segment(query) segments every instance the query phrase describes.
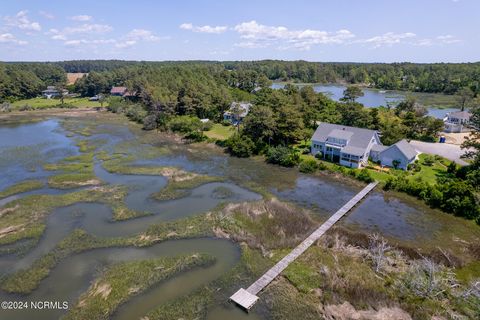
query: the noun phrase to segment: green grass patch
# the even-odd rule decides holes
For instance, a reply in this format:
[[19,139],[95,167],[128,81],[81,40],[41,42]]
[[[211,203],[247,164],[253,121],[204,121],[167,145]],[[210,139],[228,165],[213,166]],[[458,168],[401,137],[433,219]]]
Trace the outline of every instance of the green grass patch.
[[62,189],[66,189],[75,188],[83,186],[92,186],[101,184],[101,181],[92,173],[65,173],[67,174],[62,174],[51,176],[48,180],[48,185],[53,188]]
[[169,180],[166,187],[161,190],[153,195],[154,198],[158,200],[169,200],[178,199],[186,196],[189,194],[190,190],[204,184],[214,182],[222,181],[225,179],[223,177],[219,177],[203,175],[197,175],[192,177],[185,180],[176,181],[174,180]]
[[[420,179],[431,184],[436,184],[437,178],[443,176],[447,175],[447,166],[452,162],[444,158],[438,156],[434,156],[426,154],[420,154],[418,158],[418,164],[421,170],[417,172],[414,171],[409,173],[413,174],[408,178],[413,179]],[[431,165],[426,164],[428,159],[434,160]]]
[[222,141],[228,139],[235,131],[235,127],[231,126],[225,126],[221,124],[215,123],[210,130],[204,132],[205,136],[209,138]]
[[456,271],[457,278],[464,283],[467,283],[475,279],[480,279],[480,261],[474,261],[457,270]]
[[42,188],[45,184],[41,181],[37,180],[25,180],[9,187],[8,187],[0,192],[0,198],[4,198],[12,195],[29,191]]
[[[34,98],[26,99],[17,101],[11,104],[14,110],[19,109],[24,106],[27,105],[35,109],[41,109],[52,108],[62,103],[58,99]],[[102,105],[97,101],[90,101],[86,98],[65,98],[64,101],[65,104],[69,104],[79,108],[84,108],[99,107]]]
[[90,287],[86,293],[82,294],[76,306],[67,314],[66,319],[107,319],[120,304],[128,300],[131,296],[136,295],[141,293],[153,285],[196,267],[204,267],[212,264],[216,261],[214,257],[203,254],[194,254],[189,256],[170,257],[120,263],[109,267]]

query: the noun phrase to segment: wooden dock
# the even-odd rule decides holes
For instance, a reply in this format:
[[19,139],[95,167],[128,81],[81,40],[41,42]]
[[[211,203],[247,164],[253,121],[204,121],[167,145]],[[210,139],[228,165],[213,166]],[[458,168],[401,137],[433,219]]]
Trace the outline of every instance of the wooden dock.
[[305,251],[318,239],[370,192],[379,182],[373,182],[368,185],[343,206],[324,223],[287,255],[283,258],[256,281],[246,289],[241,288],[234,294],[229,299],[241,307],[248,311],[256,302],[258,298],[257,294],[282,272],[285,268]]

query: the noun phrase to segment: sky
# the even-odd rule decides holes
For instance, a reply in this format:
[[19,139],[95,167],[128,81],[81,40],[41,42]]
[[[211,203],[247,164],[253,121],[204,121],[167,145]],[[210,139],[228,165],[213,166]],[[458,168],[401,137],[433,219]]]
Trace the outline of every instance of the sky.
[[288,0],[240,0],[204,0],[147,1],[97,0],[63,1],[8,0],[0,3],[0,61],[51,61],[83,59],[162,60],[252,60],[271,59],[340,62],[480,62],[480,0]]

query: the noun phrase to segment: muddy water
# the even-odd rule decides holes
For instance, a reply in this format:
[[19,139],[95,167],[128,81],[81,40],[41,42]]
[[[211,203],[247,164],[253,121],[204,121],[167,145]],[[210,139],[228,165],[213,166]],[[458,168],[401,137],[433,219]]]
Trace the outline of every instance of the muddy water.
[[[44,162],[55,162],[66,156],[79,154],[74,139],[86,139],[108,153],[114,152],[119,143],[134,142],[135,148],[123,152],[138,156],[134,164],[176,166],[192,172],[226,177],[226,182],[209,183],[193,189],[186,197],[170,201],[156,201],[149,196],[166,186],[166,179],[159,176],[129,175],[112,174],[103,169],[101,161],[95,161],[95,174],[106,183],[126,185],[129,192],[124,202],[130,209],[151,214],[126,221],[113,222],[110,207],[96,203],[80,203],[54,210],[48,217],[46,230],[36,247],[21,257],[10,255],[0,256],[0,273],[8,273],[29,267],[34,261],[50,251],[75,228],[81,228],[100,237],[130,236],[145,231],[149,225],[167,220],[173,220],[204,212],[213,208],[221,202],[248,201],[260,199],[260,195],[239,186],[239,183],[255,183],[273,193],[279,198],[309,209],[321,218],[326,218],[359,191],[360,187],[330,178],[305,176],[293,170],[265,164],[261,159],[239,159],[226,156],[216,148],[182,144],[159,136],[154,145],[168,149],[168,154],[153,159],[141,157],[142,144],[135,143],[138,136],[146,133],[130,131],[126,126],[111,124],[94,124],[91,137],[75,136],[69,139],[56,118],[42,122],[0,127],[0,190],[24,179],[38,178],[45,181],[52,173],[43,171],[41,167]],[[116,319],[134,319],[142,316],[155,306],[188,293],[220,276],[232,268],[239,258],[239,248],[230,242],[211,239],[169,241],[147,248],[115,248],[94,250],[67,258],[60,263],[32,294],[21,298],[31,301],[51,299],[67,300],[72,305],[95,277],[98,270],[115,262],[199,252],[212,254],[218,260],[212,267],[193,270],[152,288],[128,301],[115,314]],[[374,192],[345,218],[340,223],[350,226],[355,226],[362,230],[374,230],[393,237],[404,239],[430,236],[438,227],[431,219],[428,210],[411,202]],[[17,312],[3,315],[0,310],[0,319],[49,319],[59,317],[65,311]],[[217,307],[209,313],[209,320],[253,318],[235,308]],[[44,188],[0,200],[0,205],[29,194],[53,194],[66,191]],[[229,189],[228,197],[220,199],[214,195],[218,186]],[[0,292],[0,298],[11,300],[20,298]],[[80,127],[85,124],[92,125],[91,120],[77,120]]]

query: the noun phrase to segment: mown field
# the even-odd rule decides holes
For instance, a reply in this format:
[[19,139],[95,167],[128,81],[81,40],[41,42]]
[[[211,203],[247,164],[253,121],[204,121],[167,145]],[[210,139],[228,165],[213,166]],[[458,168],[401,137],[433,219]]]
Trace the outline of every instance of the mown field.
[[[35,98],[16,101],[11,104],[14,110],[19,109],[26,106],[30,106],[34,109],[39,109],[55,107],[61,103],[59,99],[48,99],[38,97],[40,98]],[[64,101],[65,104],[69,104],[75,107],[99,107],[101,106],[100,102],[96,101],[90,101],[86,98],[65,98]]]

